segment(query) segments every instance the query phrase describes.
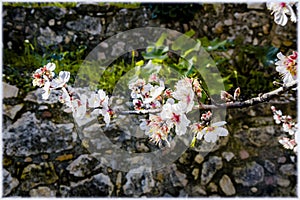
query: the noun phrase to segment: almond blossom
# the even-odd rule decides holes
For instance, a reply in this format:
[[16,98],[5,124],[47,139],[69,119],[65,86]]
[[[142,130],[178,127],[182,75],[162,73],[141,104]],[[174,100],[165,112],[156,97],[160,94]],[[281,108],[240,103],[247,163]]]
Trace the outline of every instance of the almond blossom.
[[174,125],[175,125],[175,131],[177,135],[183,135],[186,133],[188,125],[190,124],[190,120],[188,120],[184,112],[186,111],[184,110],[183,109],[183,104],[184,103],[180,102],[176,104],[173,104],[167,103],[162,107],[162,111],[160,114],[161,118],[167,122],[171,127]]
[[55,73],[53,71],[55,70],[56,66],[54,63],[48,63],[47,65],[43,66],[43,67],[38,69],[34,72],[33,77],[34,78],[32,82],[33,84],[33,86],[37,86],[40,87],[44,86],[45,82],[45,78],[48,78],[48,80],[52,80],[52,79],[55,75]]
[[175,99],[181,101],[182,103],[183,108],[182,109],[187,113],[191,111],[194,105],[194,93],[192,84],[192,80],[188,78],[184,78],[176,83],[175,87],[176,89],[172,94]]
[[288,16],[289,14],[291,22],[296,22],[297,20],[296,15],[292,7],[294,3],[276,2],[270,2],[268,3],[267,4],[267,8],[270,10],[272,10],[272,13],[270,14],[274,14],[274,19],[275,23],[280,24],[278,25],[284,26],[287,24],[288,20],[287,14]]
[[283,145],[284,148],[292,150],[296,153],[297,151],[297,144],[295,140],[296,139],[292,139],[285,137],[283,137],[279,139],[279,143]]
[[83,94],[81,94],[79,99],[74,99],[76,100],[71,101],[72,105],[73,116],[76,118],[83,119],[81,118],[85,117],[87,109],[87,96]]
[[294,80],[296,80],[297,70],[297,55],[298,55],[296,51],[292,51],[294,52],[290,55],[288,56],[284,56],[280,51],[277,55],[277,56],[279,60],[274,64],[277,65],[276,70],[277,71],[278,71],[283,78],[283,81],[285,84],[290,82]]
[[197,133],[197,139],[200,140],[204,137],[204,138],[206,142],[210,142],[215,143],[221,135],[222,136],[227,136],[228,134],[228,130],[222,127],[223,126],[227,123],[225,121],[221,121],[212,124],[202,129],[198,132]]
[[168,138],[169,132],[171,128],[160,116],[151,114],[149,117],[149,120],[144,120],[140,125],[141,130],[144,130],[146,135],[151,139],[149,140],[161,146],[163,142],[166,142],[169,147],[170,145]]
[[273,116],[276,123],[277,124],[282,124],[283,130],[284,132],[288,133],[287,137],[282,137],[278,139],[279,143],[283,145],[284,148],[294,150],[296,153],[296,148],[297,144],[296,141],[298,125],[293,121],[291,116],[287,115],[282,115],[282,113],[279,109],[278,111],[274,106],[271,106],[271,110],[273,111]]

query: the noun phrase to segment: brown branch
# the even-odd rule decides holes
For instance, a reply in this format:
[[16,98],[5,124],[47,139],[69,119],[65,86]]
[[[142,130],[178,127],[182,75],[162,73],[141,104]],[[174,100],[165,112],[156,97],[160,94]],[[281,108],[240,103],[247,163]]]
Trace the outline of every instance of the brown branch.
[[252,106],[261,103],[266,102],[275,97],[280,95],[281,94],[294,88],[297,86],[297,81],[293,81],[291,82],[286,84],[281,87],[274,90],[270,92],[262,94],[257,97],[256,97],[243,101],[230,102],[221,104],[209,105],[200,105],[196,106],[198,109],[203,110],[207,110],[221,108],[240,108]]
[[[205,110],[217,109],[222,108],[229,108],[227,109],[234,108],[242,108],[252,106],[261,103],[266,102],[275,97],[280,95],[281,94],[294,88],[297,86],[297,81],[293,81],[291,82],[286,84],[270,92],[262,94],[257,97],[252,98],[244,101],[228,102],[226,103],[209,105],[205,104],[194,106],[194,109]],[[119,111],[115,111],[116,114],[127,115],[131,114],[140,115],[149,114],[153,114],[161,112],[161,109],[156,109],[152,110],[139,110]]]

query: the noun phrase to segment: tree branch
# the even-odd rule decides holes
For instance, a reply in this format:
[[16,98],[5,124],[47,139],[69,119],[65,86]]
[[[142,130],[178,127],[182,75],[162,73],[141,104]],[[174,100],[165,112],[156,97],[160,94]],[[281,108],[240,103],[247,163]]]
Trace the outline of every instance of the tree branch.
[[[229,108],[227,109],[236,108],[242,108],[252,106],[261,103],[266,102],[275,97],[280,95],[281,94],[294,88],[297,86],[297,81],[293,81],[291,82],[286,84],[270,92],[262,94],[257,97],[252,98],[244,101],[229,102],[220,104],[215,104],[209,105],[205,104],[194,106],[194,109],[205,110],[217,109],[222,108]],[[161,109],[154,109],[152,110],[137,110],[119,111],[115,111],[116,114],[125,115],[134,114],[136,115],[153,114],[161,112]]]
[[281,94],[294,88],[297,86],[297,81],[293,81],[291,82],[286,84],[270,92],[262,94],[257,97],[256,97],[243,101],[230,102],[221,104],[209,105],[200,105],[196,106],[197,108],[201,110],[205,110],[221,108],[240,108],[252,106],[261,103],[266,102],[275,97],[280,95]]

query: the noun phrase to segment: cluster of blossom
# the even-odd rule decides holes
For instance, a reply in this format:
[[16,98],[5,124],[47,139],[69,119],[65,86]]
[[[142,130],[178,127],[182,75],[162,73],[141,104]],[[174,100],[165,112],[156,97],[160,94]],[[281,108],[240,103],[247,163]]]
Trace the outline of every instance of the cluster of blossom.
[[294,80],[296,80],[297,70],[297,61],[298,53],[295,51],[293,51],[291,55],[287,56],[284,56],[280,51],[277,55],[277,56],[279,60],[274,64],[277,65],[276,70],[277,71],[279,72],[283,79],[283,82],[286,84]]
[[[149,119],[145,120],[140,124],[140,128],[145,131],[145,133],[155,144],[161,145],[165,143],[170,146],[169,140],[171,136],[171,131],[175,128],[175,134],[179,136],[185,134],[190,126],[191,122],[187,117],[186,114],[193,110],[194,104],[194,97],[196,96],[201,98],[202,94],[202,89],[200,84],[197,79],[187,78],[183,78],[176,83],[174,92],[169,88],[163,91],[157,88],[162,96],[156,94],[155,96],[157,100],[157,96],[162,104],[160,104],[162,111],[155,115],[150,113]],[[211,116],[212,116],[211,112],[206,113],[201,116],[202,123],[195,123],[191,125],[192,131],[197,135],[197,139],[201,140],[204,135],[204,139],[208,142],[216,142],[219,136],[225,136],[229,133],[225,128],[219,127],[226,124],[226,122],[220,122],[210,125]],[[133,88],[136,90],[137,83],[141,83],[142,82],[145,87],[146,83],[142,80],[138,80],[133,84],[135,87],[130,86],[131,90]],[[153,100],[153,96],[149,95],[152,98]],[[152,77],[157,75],[151,75]],[[153,88],[149,86],[147,87]],[[198,127],[197,129],[194,127]]]
[[268,9],[272,11],[273,12],[270,14],[274,14],[274,19],[275,23],[281,25],[281,26],[285,26],[286,25],[288,21],[288,16],[286,15],[289,15],[292,22],[296,22],[297,20],[296,14],[295,13],[293,9],[293,5],[297,3],[293,2],[287,2],[289,3],[281,2],[270,2],[266,4]]
[[[161,111],[157,114],[149,114],[149,118],[144,120],[140,125],[141,129],[145,131],[145,134],[149,136],[150,140],[160,145],[164,142],[170,146],[169,139],[174,129],[176,136],[184,135],[187,131],[191,122],[186,116],[193,108],[195,103],[194,100],[195,97],[202,98],[202,90],[200,82],[196,79],[190,78],[183,78],[176,83],[174,91],[169,88],[166,88],[163,80],[159,78],[157,74],[153,74],[148,78],[148,83],[143,79],[137,79],[129,84],[133,106],[135,110],[143,110],[160,109]],[[43,88],[44,92],[42,95],[43,99],[48,99],[52,90],[61,90],[61,94],[59,98],[60,102],[67,106],[66,111],[72,112],[74,117],[79,119],[83,118],[87,115],[97,116],[102,115],[107,126],[114,111],[110,110],[109,99],[105,92],[101,89],[89,95],[83,94],[77,94],[73,88],[67,85],[70,77],[70,73],[65,71],[61,71],[56,79],[54,71],[56,67],[54,63],[50,63],[37,70],[33,75],[33,85]],[[211,124],[210,121],[212,115],[210,111],[201,116],[201,128],[195,129],[196,123],[191,126],[193,131],[200,141],[203,137],[208,142],[215,142],[219,136],[226,136],[229,132],[221,127],[227,122],[219,122]]]
[[135,110],[150,109],[152,109],[161,108],[162,98],[162,94],[165,88],[163,80],[160,80],[157,75],[158,74],[152,74],[149,78],[147,85],[145,79],[139,79],[129,84],[129,88],[131,91],[131,97],[133,100],[132,102]]
[[42,98],[47,100],[52,90],[61,90],[62,93],[59,97],[60,102],[65,104],[67,107],[66,111],[72,112],[74,117],[81,119],[85,117],[88,112],[91,116],[96,116],[103,115],[106,125],[109,125],[112,112],[109,106],[109,98],[103,90],[99,90],[88,97],[87,95],[83,94],[77,94],[73,88],[67,85],[70,77],[70,72],[64,71],[59,72],[59,76],[55,79],[55,73],[53,72],[57,66],[53,63],[48,63],[48,64],[39,69],[37,69],[33,75],[33,82],[32,82],[34,86],[42,87],[43,91]]
[[33,86],[35,86],[42,87],[42,88],[44,92],[42,95],[42,98],[47,100],[50,94],[51,90],[55,89],[59,89],[63,87],[65,87],[65,85],[69,80],[70,76],[70,72],[64,71],[62,71],[60,72],[58,77],[54,79],[55,75],[54,71],[56,67],[57,66],[53,63],[48,63],[48,64],[39,69],[36,70],[33,75]]
[[279,139],[279,143],[283,145],[284,148],[293,150],[296,154],[297,150],[297,145],[296,141],[297,131],[297,124],[293,121],[291,116],[287,115],[282,115],[282,114],[281,110],[275,110],[277,109],[273,106],[271,106],[271,109],[273,113],[273,117],[275,121],[276,124],[282,124],[283,130],[284,132],[288,133],[288,136],[286,137],[280,137]]

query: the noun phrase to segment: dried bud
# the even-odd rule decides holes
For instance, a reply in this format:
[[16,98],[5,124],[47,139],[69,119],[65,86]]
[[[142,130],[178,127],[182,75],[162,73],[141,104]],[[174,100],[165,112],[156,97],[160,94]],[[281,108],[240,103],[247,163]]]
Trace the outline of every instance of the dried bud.
[[220,95],[222,100],[225,100],[223,101],[229,102],[233,100],[233,96],[227,92],[225,91],[221,91],[221,95]]
[[239,97],[241,92],[240,87],[236,88],[236,89],[234,93],[234,100],[236,101]]

